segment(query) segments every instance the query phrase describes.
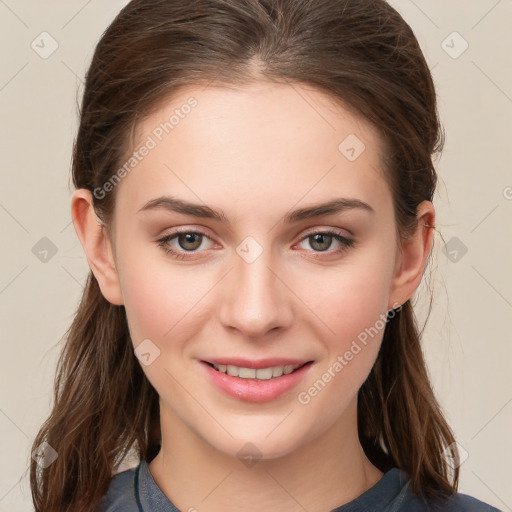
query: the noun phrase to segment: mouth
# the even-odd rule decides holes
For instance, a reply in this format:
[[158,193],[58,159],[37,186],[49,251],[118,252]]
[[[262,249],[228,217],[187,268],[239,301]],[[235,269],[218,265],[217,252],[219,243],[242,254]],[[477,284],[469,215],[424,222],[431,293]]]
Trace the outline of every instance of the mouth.
[[270,359],[255,361],[236,359],[221,359],[200,360],[200,364],[209,380],[219,391],[232,398],[246,402],[266,402],[274,400],[289,394],[305,379],[315,362],[311,360]]
[[[206,361],[202,361],[218,371],[218,372],[242,379],[271,380],[293,373],[309,363],[312,363],[312,361],[296,364],[276,365],[258,368],[245,366],[239,366],[232,364],[217,364]],[[251,366],[254,366],[254,362]]]

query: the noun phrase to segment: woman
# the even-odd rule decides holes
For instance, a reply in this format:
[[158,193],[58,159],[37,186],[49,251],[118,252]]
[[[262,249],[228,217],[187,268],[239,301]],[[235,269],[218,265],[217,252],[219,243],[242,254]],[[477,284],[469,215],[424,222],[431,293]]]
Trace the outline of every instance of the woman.
[[[453,435],[437,403],[428,378],[411,301],[421,281],[432,247],[436,213],[432,203],[437,177],[431,158],[443,148],[433,81],[415,36],[397,12],[381,0],[133,0],[121,11],[100,40],[88,71],[73,161],[72,221],[92,269],[59,363],[53,411],[34,442],[43,459],[30,467],[33,498],[37,511],[253,511],[267,509],[312,512],[462,510],[497,510],[457,491],[458,455]],[[131,448],[140,456],[140,465],[113,476]]]

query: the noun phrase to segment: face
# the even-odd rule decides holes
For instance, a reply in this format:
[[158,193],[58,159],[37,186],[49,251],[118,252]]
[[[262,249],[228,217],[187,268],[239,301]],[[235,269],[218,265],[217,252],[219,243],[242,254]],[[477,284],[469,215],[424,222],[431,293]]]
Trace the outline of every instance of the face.
[[[245,442],[252,442],[266,459],[288,454],[321,436],[354,415],[357,393],[376,359],[384,331],[386,310],[393,307],[392,279],[397,256],[393,201],[381,166],[381,141],[373,128],[314,89],[262,82],[238,89],[213,86],[183,90],[139,126],[134,150],[145,144],[148,150],[139,151],[140,160],[117,185],[113,238],[117,274],[134,346],[141,347],[143,370],[161,398],[161,414],[221,452],[235,456]],[[328,202],[332,208],[310,210]],[[171,129],[165,124],[174,115]]]

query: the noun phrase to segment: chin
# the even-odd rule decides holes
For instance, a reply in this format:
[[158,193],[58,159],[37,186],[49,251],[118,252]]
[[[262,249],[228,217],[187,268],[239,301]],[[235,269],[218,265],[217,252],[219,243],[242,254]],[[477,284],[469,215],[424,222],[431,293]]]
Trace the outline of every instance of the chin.
[[282,425],[277,427],[280,421],[273,421],[271,427],[258,430],[253,428],[251,434],[247,433],[249,429],[242,430],[239,435],[231,429],[230,432],[233,436],[225,435],[220,439],[205,438],[206,442],[219,451],[230,457],[239,459],[241,462],[263,460],[271,460],[286,456],[296,451],[299,447],[308,441],[304,440],[301,441],[297,433],[291,434],[291,432]]

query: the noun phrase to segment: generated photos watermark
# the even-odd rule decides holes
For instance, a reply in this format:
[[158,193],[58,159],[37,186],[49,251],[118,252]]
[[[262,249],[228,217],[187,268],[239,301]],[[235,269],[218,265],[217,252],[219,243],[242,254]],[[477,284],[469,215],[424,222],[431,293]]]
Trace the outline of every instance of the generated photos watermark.
[[336,375],[338,374],[367,346],[369,339],[373,339],[385,327],[387,322],[395,316],[397,312],[401,310],[402,306],[397,303],[393,303],[393,309],[388,310],[386,314],[381,313],[375,323],[371,327],[367,327],[357,335],[357,339],[352,340],[350,347],[342,354],[338,355],[336,359],[318,379],[307,390],[299,392],[297,398],[300,404],[305,405],[309,404],[313,398],[317,396]]
[[156,148],[166,135],[170,133],[191,113],[193,108],[197,107],[198,103],[197,98],[189,97],[186,103],[175,109],[169,119],[161,123],[153,129],[151,133],[146,139],[125,163],[122,167],[117,170],[102,186],[94,189],[93,194],[95,198],[101,200],[119,184],[123,178],[127,176],[152,150]]

